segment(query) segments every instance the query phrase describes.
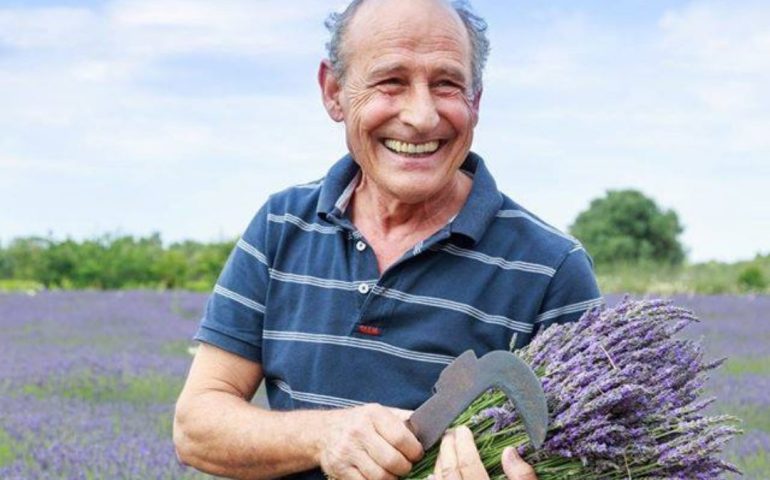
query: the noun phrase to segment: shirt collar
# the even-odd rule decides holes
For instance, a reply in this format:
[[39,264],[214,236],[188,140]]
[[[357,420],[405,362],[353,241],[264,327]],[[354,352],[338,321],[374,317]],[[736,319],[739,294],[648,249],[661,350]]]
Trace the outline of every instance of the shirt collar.
[[474,244],[479,242],[496,216],[501,207],[503,199],[491,174],[486,167],[482,158],[471,151],[461,168],[473,176],[473,182],[471,191],[465,204],[450,225],[450,232],[454,234],[460,234],[469,238]]
[[[460,168],[473,176],[473,184],[466,203],[450,224],[450,232],[468,237],[473,243],[477,243],[482,237],[500,209],[503,200],[494,180],[480,156],[471,151]],[[343,157],[332,166],[323,181],[317,207],[317,214],[323,219],[337,224],[334,220],[342,218],[351,193],[350,188],[360,171],[360,167],[355,162],[349,153]]]
[[[330,222],[329,216],[339,218],[343,216],[344,210],[340,208],[340,201],[360,171],[360,167],[356,164],[351,155],[347,154],[334,164],[328,172],[323,181],[317,207],[317,213],[319,217]],[[348,201],[344,201],[346,207]]]

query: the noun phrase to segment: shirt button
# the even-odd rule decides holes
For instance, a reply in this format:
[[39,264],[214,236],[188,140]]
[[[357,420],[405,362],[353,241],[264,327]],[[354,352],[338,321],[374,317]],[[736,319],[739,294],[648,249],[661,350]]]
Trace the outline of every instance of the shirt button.
[[366,294],[369,293],[370,289],[369,285],[365,283],[361,283],[358,287],[358,292],[362,294]]
[[365,250],[367,246],[365,242],[359,240],[356,244],[356,249],[360,252],[364,251]]

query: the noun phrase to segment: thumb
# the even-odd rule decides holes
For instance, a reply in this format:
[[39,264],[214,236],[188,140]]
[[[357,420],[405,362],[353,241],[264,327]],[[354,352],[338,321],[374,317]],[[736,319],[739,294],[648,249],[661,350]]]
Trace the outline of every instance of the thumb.
[[502,457],[502,464],[504,472],[509,480],[537,480],[537,477],[532,467],[521,459],[515,447],[506,447],[503,452]]

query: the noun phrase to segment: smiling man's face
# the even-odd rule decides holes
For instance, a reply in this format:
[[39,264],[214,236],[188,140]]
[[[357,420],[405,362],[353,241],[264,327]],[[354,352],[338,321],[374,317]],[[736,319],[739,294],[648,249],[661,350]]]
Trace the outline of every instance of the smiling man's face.
[[335,99],[339,107],[337,116],[330,110],[332,117],[345,122],[348,148],[368,179],[386,194],[406,203],[422,202],[451,187],[453,179],[469,151],[478,114],[478,95],[472,99],[471,43],[466,28],[453,9],[440,0],[370,0],[362,5],[352,20],[346,33],[342,52],[346,67],[345,75]]

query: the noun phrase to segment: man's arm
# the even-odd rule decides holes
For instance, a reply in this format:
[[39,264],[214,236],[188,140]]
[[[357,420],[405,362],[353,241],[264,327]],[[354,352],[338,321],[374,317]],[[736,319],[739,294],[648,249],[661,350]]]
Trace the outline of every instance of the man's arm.
[[203,342],[197,352],[185,385],[177,403],[174,421],[174,444],[181,461],[203,471],[222,476],[249,479],[267,479],[320,467],[329,475],[341,479],[392,479],[407,474],[413,463],[422,456],[422,447],[404,424],[410,412],[372,404],[354,408],[340,410],[277,412],[264,410],[249,403],[263,378],[261,365]]

